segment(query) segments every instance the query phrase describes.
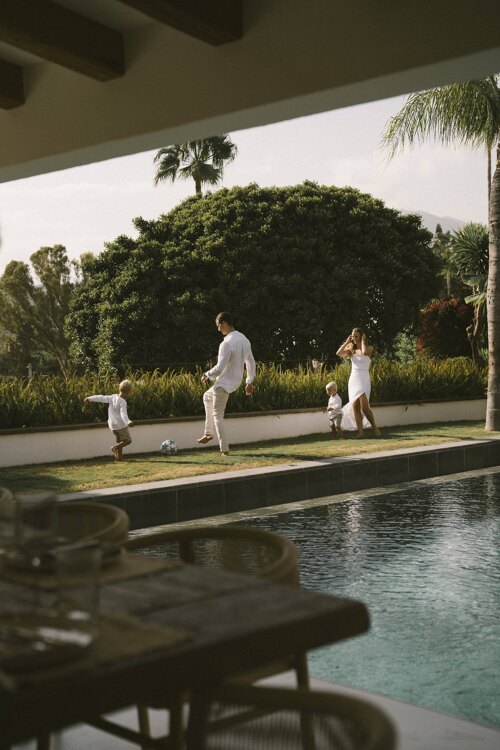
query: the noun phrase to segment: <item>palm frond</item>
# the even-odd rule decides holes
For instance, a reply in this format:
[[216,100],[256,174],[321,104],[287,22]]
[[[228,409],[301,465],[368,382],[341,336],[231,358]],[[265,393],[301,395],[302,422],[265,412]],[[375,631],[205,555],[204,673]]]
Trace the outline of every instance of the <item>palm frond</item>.
[[388,150],[391,158],[405,147],[422,143],[430,137],[447,145],[454,143],[491,150],[498,140],[500,123],[500,89],[495,75],[489,77],[423,91],[410,95],[400,112],[389,120],[381,141]]
[[191,178],[207,184],[213,185],[218,183],[222,178],[221,170],[210,164],[201,162],[201,163],[187,165],[179,170],[179,176],[183,179],[187,179]]
[[472,222],[465,225],[453,233],[450,243],[450,261],[462,277],[474,275],[487,275],[488,271],[489,257],[489,235],[487,227],[482,224]]

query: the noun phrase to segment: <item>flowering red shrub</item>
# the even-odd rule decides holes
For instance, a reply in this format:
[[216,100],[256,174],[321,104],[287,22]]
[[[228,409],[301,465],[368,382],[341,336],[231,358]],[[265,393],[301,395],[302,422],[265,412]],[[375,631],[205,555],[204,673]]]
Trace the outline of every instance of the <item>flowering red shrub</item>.
[[466,331],[467,326],[473,321],[473,307],[453,297],[445,300],[437,300],[432,302],[420,312],[419,333],[417,347],[420,354],[433,357],[444,358],[471,355],[471,349]]

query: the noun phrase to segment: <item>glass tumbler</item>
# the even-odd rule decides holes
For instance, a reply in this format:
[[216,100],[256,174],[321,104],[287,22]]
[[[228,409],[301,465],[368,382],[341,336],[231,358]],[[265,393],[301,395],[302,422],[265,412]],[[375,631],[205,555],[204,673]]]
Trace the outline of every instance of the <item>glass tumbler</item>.
[[58,547],[55,551],[55,565],[57,580],[57,612],[64,619],[70,621],[75,626],[97,635],[98,631],[99,603],[99,579],[102,563],[102,549],[98,541],[88,541]]
[[47,495],[43,496],[15,496],[15,545],[20,561],[24,560],[28,567],[36,568],[42,565],[44,555],[54,546],[56,539],[58,516],[58,501],[56,495]]

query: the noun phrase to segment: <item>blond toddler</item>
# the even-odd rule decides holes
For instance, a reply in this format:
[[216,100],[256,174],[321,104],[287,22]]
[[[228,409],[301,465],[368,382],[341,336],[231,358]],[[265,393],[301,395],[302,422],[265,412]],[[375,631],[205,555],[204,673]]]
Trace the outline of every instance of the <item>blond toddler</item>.
[[84,398],[84,402],[102,402],[108,404],[108,425],[115,437],[117,443],[110,448],[116,460],[121,461],[123,457],[122,452],[124,447],[131,444],[132,440],[130,435],[129,428],[133,426],[133,422],[129,420],[127,409],[127,400],[131,395],[133,388],[131,380],[123,380],[119,386],[119,393],[110,395],[95,395]]

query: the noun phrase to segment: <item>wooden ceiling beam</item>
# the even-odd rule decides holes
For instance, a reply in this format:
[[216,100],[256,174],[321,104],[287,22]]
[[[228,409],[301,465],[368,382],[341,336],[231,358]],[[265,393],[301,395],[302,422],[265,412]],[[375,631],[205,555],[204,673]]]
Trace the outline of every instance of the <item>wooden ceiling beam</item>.
[[123,3],[162,23],[173,27],[191,36],[214,45],[218,45],[238,40],[243,36],[243,22],[244,0],[119,0]]
[[12,109],[25,103],[23,76],[23,72],[22,68],[9,62],[0,59],[0,109]]
[[92,78],[103,81],[115,78],[124,73],[123,39],[120,33],[55,3],[50,0],[0,0],[0,41],[30,53],[50,62],[55,63]]

